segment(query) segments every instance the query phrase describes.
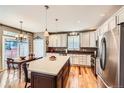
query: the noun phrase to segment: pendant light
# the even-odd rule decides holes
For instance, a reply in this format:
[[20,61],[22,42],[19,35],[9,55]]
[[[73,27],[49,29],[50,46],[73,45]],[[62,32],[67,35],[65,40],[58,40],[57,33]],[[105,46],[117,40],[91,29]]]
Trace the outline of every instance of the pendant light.
[[50,7],[46,5],[44,6],[46,9],[46,21],[45,19],[46,23],[46,28],[44,34],[44,36],[48,37],[49,35],[48,31],[47,30],[47,11],[49,8]]
[[27,36],[22,33],[23,31],[22,32],[22,27],[23,21],[20,21],[21,31],[21,33],[20,34],[15,36],[16,37],[16,41],[17,40],[20,42],[22,42],[26,40],[27,38]]
[[56,23],[56,32],[58,32],[58,28],[57,30],[58,26],[58,19],[55,19]]

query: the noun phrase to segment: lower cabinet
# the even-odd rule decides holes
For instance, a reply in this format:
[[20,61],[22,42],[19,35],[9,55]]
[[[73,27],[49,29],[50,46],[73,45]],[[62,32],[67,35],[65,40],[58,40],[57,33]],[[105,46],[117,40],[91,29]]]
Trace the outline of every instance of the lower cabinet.
[[85,54],[68,54],[69,57],[70,55],[70,64],[73,65],[78,65],[87,66],[91,66],[91,55]]
[[32,72],[31,73],[31,87],[34,88],[64,88],[65,87],[69,76],[70,68],[70,63],[69,59],[67,63],[66,61],[66,63],[59,72],[56,76],[47,74]]

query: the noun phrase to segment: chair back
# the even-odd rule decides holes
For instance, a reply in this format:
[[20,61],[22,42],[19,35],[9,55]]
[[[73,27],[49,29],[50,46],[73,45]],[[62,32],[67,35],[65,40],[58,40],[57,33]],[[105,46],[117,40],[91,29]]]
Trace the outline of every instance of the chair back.
[[31,53],[27,56],[29,56],[29,59],[34,59],[35,58],[35,54]]
[[[12,62],[14,62],[14,59],[10,58],[7,58],[7,66],[8,70],[10,70]],[[13,67],[14,69],[14,64]]]
[[7,62],[14,62],[14,59],[10,58],[7,58]]
[[25,82],[28,82],[29,80],[28,75],[27,64],[25,62],[22,66],[24,72]]

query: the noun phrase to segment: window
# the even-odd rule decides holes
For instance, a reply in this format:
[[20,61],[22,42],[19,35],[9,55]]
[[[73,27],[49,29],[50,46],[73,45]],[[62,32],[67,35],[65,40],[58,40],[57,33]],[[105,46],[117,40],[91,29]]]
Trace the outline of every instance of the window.
[[29,54],[29,44],[28,40],[24,40],[26,41],[24,42],[19,43],[19,47],[20,51],[19,49],[20,53],[19,55],[22,56],[28,56]]
[[5,38],[4,44],[5,42],[5,51],[8,51],[4,54],[8,57],[15,58],[15,57],[22,56],[28,56],[29,54],[29,40],[28,39],[22,42],[19,42],[14,38],[16,34],[17,35],[19,33],[8,31],[3,31],[3,34]]
[[68,36],[68,50],[79,50],[80,49],[79,40],[79,35],[77,36]]
[[18,50],[17,52],[18,48],[17,45],[18,47],[17,43],[18,42],[13,39],[6,39],[5,41],[5,45],[4,49],[5,47],[4,55],[5,53],[4,57],[7,58],[17,58],[18,56]]
[[44,49],[44,40],[42,39],[34,39],[33,44],[34,42],[34,51],[35,57],[39,58],[37,57],[43,57],[44,55],[45,50]]

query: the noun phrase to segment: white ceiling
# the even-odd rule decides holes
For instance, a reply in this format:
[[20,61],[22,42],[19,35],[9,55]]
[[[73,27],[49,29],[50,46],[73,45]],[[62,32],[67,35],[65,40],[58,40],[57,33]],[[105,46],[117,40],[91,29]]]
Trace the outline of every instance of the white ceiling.
[[[48,11],[48,30],[49,32],[62,31],[78,31],[83,30],[92,29],[96,28],[102,23],[110,16],[122,6],[112,5],[90,5],[50,5],[50,9]],[[35,32],[40,32],[44,31],[45,27],[45,19],[46,15],[45,14],[45,10],[44,6],[36,5],[19,5],[6,5],[2,6],[1,4],[0,9],[0,23],[1,23],[18,28],[20,28],[20,24],[19,21],[22,20],[23,20],[23,29],[28,31]],[[56,18],[60,20],[57,22],[55,22],[55,20]]]

